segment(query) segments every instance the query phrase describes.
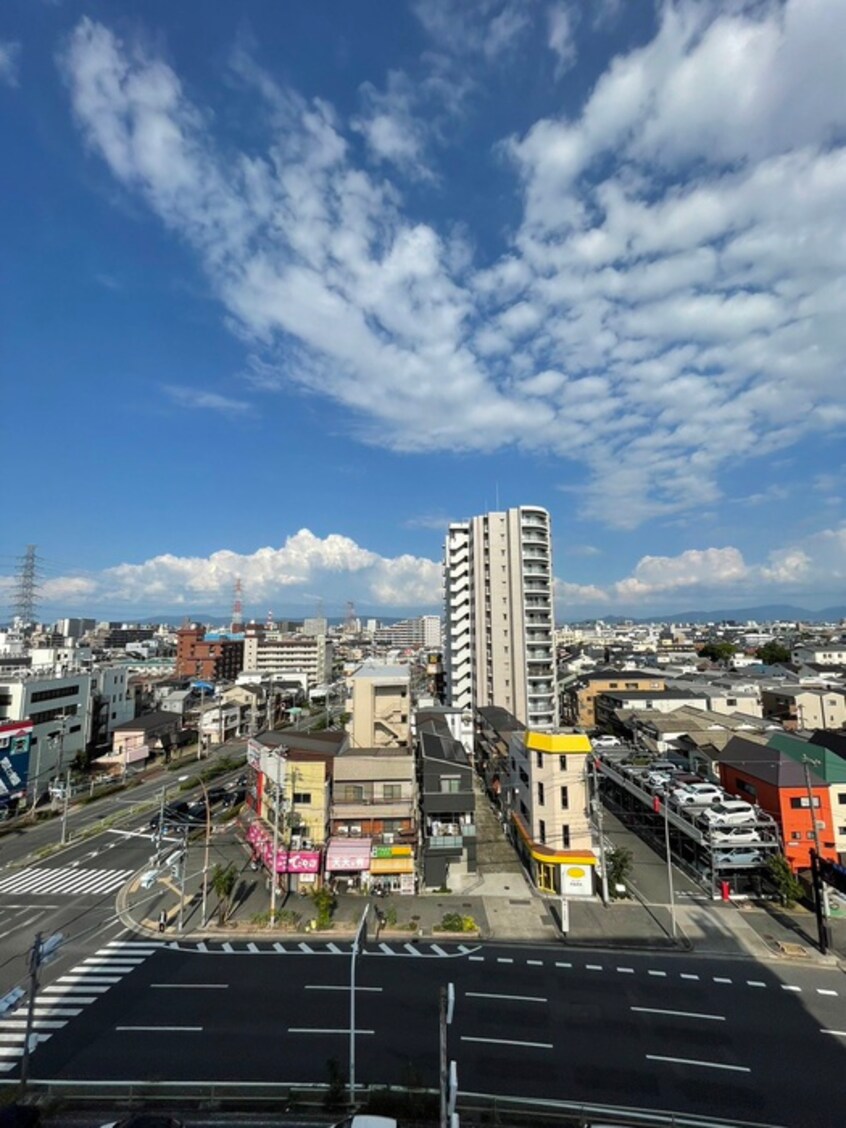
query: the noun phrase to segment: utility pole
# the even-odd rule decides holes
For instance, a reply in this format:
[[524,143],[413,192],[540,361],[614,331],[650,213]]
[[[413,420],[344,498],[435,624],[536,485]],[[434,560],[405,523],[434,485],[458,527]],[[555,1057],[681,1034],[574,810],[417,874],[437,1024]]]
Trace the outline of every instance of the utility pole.
[[208,882],[209,854],[210,849],[211,815],[208,791],[204,782],[199,780],[204,795],[206,819],[203,876],[201,918],[201,929],[206,927]]
[[350,982],[350,1034],[349,1057],[349,1103],[354,1108],[356,1087],[355,1074],[356,1060],[355,1056],[356,988],[356,960],[363,947],[363,943],[366,939],[366,925],[369,908],[369,903],[363,911],[352,946],[351,957]]
[[185,826],[183,834],[183,847],[180,872],[180,899],[177,930],[181,933],[183,931],[184,921],[185,887],[186,873],[188,857],[188,845],[189,827]]
[[277,885],[278,881],[277,866],[279,835],[280,807],[282,802],[281,793],[281,758],[277,750],[276,755],[276,783],[274,799],[274,820],[273,851],[271,869],[271,889],[270,922],[271,929],[275,925],[276,915]]
[[67,842],[67,833],[68,817],[71,783],[71,769],[67,768],[66,775],[63,802],[63,809],[61,823],[61,837],[60,842],[63,847]]
[[601,879],[601,893],[603,904],[607,907],[609,900],[609,892],[604,837],[604,827],[603,810],[599,790],[598,770],[595,756],[590,759],[590,765],[593,782],[592,808],[596,821],[599,844]]
[[440,1109],[439,1128],[449,1128],[454,1115],[455,1093],[451,1080],[455,1070],[455,1063],[448,1064],[448,1051],[447,1036],[448,1026],[453,1022],[455,997],[454,985],[450,982],[446,987],[442,987],[439,993],[439,1079]]
[[666,793],[662,800],[657,794],[654,798],[654,809],[657,813],[663,805],[665,846],[671,922],[671,934],[674,941],[677,937],[677,929],[672,868],[672,859],[670,845],[669,820],[669,806]]
[[818,764],[818,761],[803,755],[802,760],[814,841],[814,849],[811,853],[812,882],[814,890],[820,952],[826,955],[831,945],[830,913],[827,890],[819,869],[819,864],[822,854],[818,823],[815,811],[815,799],[810,774],[810,763]]

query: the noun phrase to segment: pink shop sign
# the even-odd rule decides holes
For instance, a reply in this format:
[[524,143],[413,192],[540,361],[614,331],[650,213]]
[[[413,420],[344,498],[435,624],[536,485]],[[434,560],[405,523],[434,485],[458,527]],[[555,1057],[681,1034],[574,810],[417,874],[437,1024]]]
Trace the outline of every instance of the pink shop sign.
[[288,854],[287,863],[287,872],[292,873],[315,873],[319,872],[320,864],[320,852],[312,852],[294,851]]

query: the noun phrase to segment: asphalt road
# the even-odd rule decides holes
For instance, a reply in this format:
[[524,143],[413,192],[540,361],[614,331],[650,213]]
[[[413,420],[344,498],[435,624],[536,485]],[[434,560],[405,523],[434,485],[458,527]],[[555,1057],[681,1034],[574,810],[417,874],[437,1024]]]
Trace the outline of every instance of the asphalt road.
[[[439,989],[448,981],[456,984],[455,1020],[449,1031],[449,1056],[457,1061],[460,1091],[639,1107],[792,1128],[843,1128],[841,1072],[846,1066],[846,979],[837,971],[762,966],[751,961],[694,959],[688,956],[635,956],[557,948],[477,947],[459,955],[447,947],[373,945],[357,962],[357,1078],[360,1083],[436,1085]],[[42,1018],[56,1024],[32,1058],[33,1077],[42,1079],[326,1083],[328,1058],[335,1057],[346,1067],[349,1044],[349,944],[309,954],[292,944],[285,953],[254,945],[255,952],[176,950],[132,940],[111,943],[58,984]]]
[[[116,815],[115,825],[102,833],[71,844],[39,861],[36,853],[46,844],[55,844],[59,831],[58,822],[33,826],[0,841],[0,996],[26,982],[27,954],[38,931],[48,936],[61,931],[65,939],[58,954],[43,970],[42,983],[49,984],[82,957],[92,954],[103,940],[119,936],[125,931],[115,912],[115,897],[127,879],[147,862],[154,850],[147,824],[163,785],[168,784],[174,797],[180,778],[190,774],[192,765],[186,764],[184,770],[162,773],[127,792],[118,793],[72,812],[68,823],[72,836],[83,826]],[[130,812],[146,799],[150,805],[143,815]],[[200,788],[178,795],[181,799],[201,796]]]

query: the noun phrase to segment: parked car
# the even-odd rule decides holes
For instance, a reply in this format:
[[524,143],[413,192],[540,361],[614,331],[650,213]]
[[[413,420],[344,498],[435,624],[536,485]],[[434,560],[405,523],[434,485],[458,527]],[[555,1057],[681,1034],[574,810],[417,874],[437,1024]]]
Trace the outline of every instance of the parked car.
[[664,792],[673,780],[672,772],[651,771],[646,775],[645,785],[647,790],[654,794],[660,794]]
[[758,817],[758,813],[753,805],[743,800],[725,799],[715,803],[699,817],[699,821],[706,827],[727,826],[739,826],[756,822]]
[[227,792],[222,802],[223,808],[227,809],[239,805],[245,801],[246,797],[246,788],[240,788],[240,789]]
[[738,825],[716,828],[712,830],[711,837],[715,846],[732,845],[745,845],[762,842],[762,835],[753,827],[747,827]]
[[614,748],[621,747],[621,742],[617,737],[610,735],[602,735],[591,738],[591,741],[594,748]]
[[693,806],[699,805],[704,806],[720,802],[724,797],[724,793],[721,788],[714,784],[702,782],[688,785],[686,787],[674,789],[670,796],[674,803],[680,807]]
[[222,801],[227,794],[227,789],[224,787],[208,788],[208,799],[210,804],[214,804]]
[[724,850],[715,850],[715,861],[721,867],[731,865],[753,865],[762,862],[762,851],[749,847],[743,847],[739,846]]

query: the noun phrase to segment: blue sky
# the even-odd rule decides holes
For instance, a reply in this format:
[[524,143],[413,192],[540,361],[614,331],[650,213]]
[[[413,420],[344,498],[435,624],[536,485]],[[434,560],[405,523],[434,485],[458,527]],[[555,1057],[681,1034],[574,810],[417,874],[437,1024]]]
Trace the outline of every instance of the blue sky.
[[841,601],[846,560],[843,502],[846,411],[846,86],[841,79],[846,7],[836,0],[643,3],[504,0],[367,4],[49,3],[9,0],[0,14],[0,141],[5,155],[0,336],[7,452],[16,483],[3,497],[5,572],[30,541],[44,558],[44,610],[126,616],[223,610],[240,574],[248,615],[346,604],[390,615],[437,605],[445,523],[502,505],[544,504],[553,516],[559,621],[592,613],[643,614],[786,600],[815,608]]

